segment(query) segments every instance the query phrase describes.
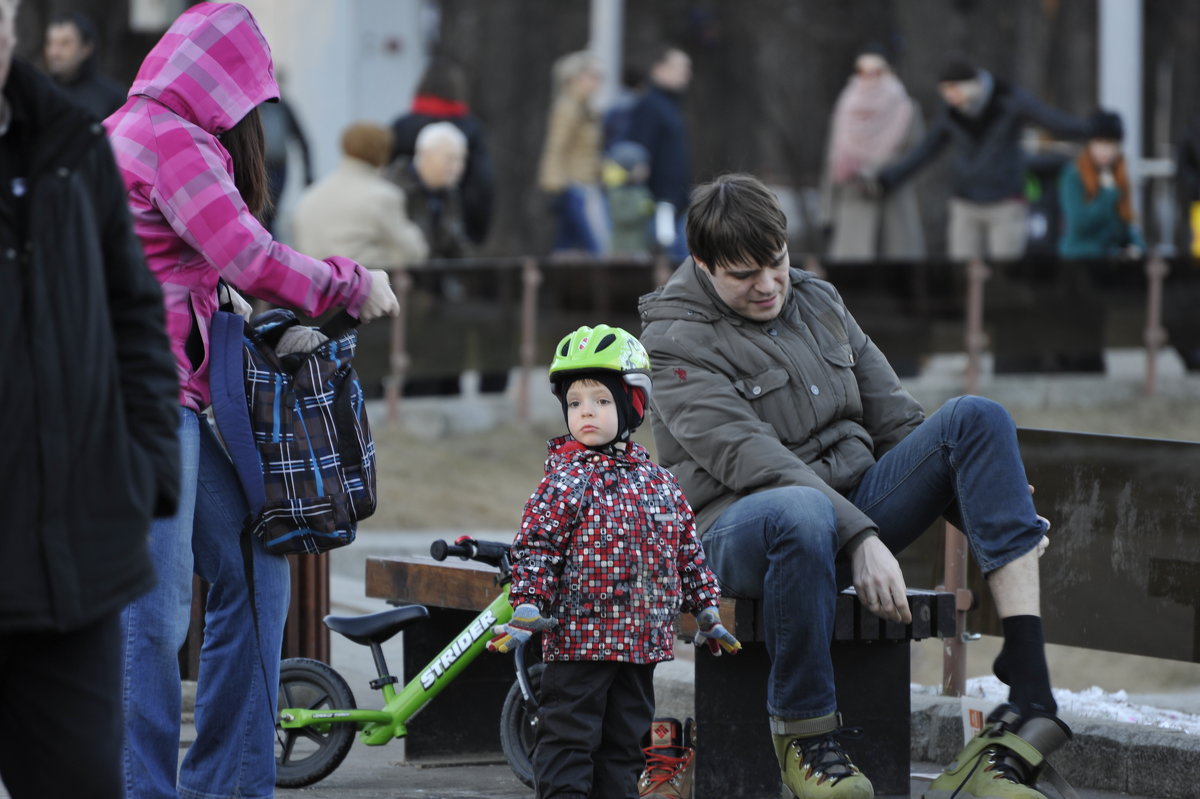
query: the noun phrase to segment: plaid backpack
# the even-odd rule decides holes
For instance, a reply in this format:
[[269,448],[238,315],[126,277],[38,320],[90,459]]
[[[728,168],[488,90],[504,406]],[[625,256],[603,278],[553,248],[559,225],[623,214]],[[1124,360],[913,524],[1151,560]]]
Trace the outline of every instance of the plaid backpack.
[[311,352],[278,356],[274,347],[287,329],[299,323],[293,312],[277,309],[260,314],[248,323],[236,314],[218,310],[211,326],[210,386],[216,422],[251,508],[244,530],[260,538],[269,551],[276,554],[318,553],[353,542],[358,521],[370,516],[376,509],[375,451],[364,406],[363,388],[351,363],[357,345],[356,320],[342,312],[321,329],[330,339]]

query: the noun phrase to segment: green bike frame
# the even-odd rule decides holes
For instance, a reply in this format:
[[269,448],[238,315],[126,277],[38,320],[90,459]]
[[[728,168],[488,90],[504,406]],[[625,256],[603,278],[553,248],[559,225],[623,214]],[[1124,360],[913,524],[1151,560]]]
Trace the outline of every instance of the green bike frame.
[[514,612],[508,600],[509,590],[507,585],[504,591],[484,610],[447,646],[398,692],[394,684],[383,684],[384,709],[379,710],[357,709],[325,709],[285,708],[279,712],[280,726],[286,729],[311,727],[323,733],[333,724],[351,723],[359,725],[361,742],[376,746],[407,735],[406,722],[440,693],[472,662],[485,651],[487,642],[492,636],[492,626],[509,622]]

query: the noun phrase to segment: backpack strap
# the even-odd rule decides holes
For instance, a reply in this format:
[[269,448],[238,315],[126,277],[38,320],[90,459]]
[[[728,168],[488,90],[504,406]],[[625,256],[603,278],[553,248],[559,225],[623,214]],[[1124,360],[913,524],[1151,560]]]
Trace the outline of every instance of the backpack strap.
[[249,506],[251,518],[256,517],[265,503],[261,460],[253,437],[246,391],[243,340],[246,324],[240,315],[218,310],[213,316],[210,331],[210,386],[212,405],[218,428],[236,472]]

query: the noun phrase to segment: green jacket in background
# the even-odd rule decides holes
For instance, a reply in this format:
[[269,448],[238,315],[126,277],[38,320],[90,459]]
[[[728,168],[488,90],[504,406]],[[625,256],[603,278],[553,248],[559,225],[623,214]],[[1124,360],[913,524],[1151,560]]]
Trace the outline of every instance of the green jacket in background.
[[922,408],[903,388],[886,358],[856,323],[832,285],[800,269],[791,269],[791,293],[777,319],[761,323],[740,318],[721,301],[698,265],[689,257],[664,286],[641,298],[642,340],[650,354],[654,392],[652,423],[660,463],[676,476],[696,513],[698,530],[706,531],[723,511],[737,499],[770,488],[805,485],[821,490],[834,503],[840,547],[877,525],[845,497],[871,465],[923,421]]

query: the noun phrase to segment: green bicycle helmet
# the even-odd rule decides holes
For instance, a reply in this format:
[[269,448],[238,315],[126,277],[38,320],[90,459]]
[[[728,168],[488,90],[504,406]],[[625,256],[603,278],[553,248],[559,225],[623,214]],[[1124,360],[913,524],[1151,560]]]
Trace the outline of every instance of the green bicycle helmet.
[[564,337],[556,348],[549,372],[553,392],[565,406],[566,391],[574,380],[582,378],[596,379],[610,388],[618,402],[619,415],[623,416],[619,438],[624,439],[642,423],[652,395],[649,358],[643,345],[633,336],[621,328],[601,324],[594,327],[581,327]]

